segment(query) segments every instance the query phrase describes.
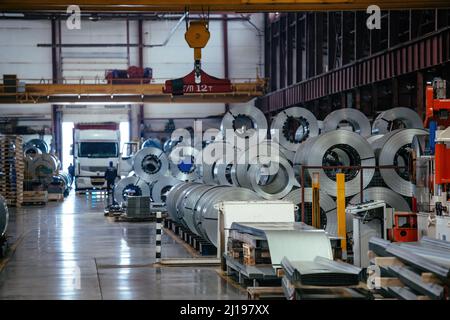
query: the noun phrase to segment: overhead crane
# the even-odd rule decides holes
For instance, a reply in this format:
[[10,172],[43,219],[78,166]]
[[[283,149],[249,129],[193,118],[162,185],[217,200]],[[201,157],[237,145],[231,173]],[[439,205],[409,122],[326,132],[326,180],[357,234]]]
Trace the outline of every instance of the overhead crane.
[[82,11],[89,12],[112,12],[116,11],[125,12],[183,12],[188,9],[191,12],[270,12],[293,11],[334,10],[363,10],[374,4],[385,10],[390,9],[414,9],[437,8],[448,7],[448,0],[411,0],[407,1],[395,0],[279,0],[42,0],[38,1],[32,0],[2,0],[0,3],[0,11],[17,11],[21,12],[28,11],[60,11],[65,12],[68,5],[79,5]]

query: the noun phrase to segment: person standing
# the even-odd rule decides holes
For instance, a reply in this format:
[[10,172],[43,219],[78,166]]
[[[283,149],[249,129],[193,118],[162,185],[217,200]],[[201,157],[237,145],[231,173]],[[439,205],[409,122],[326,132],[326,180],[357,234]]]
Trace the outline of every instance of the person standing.
[[75,174],[75,169],[72,163],[71,162],[68,168],[68,173],[70,177],[70,188],[72,185],[74,180]]
[[113,206],[115,201],[114,198],[113,193],[113,189],[117,175],[117,169],[113,166],[113,162],[111,160],[109,163],[109,167],[107,168],[105,172],[105,177],[104,175],[107,184],[108,200],[108,204],[109,202],[110,194],[112,194],[112,204]]

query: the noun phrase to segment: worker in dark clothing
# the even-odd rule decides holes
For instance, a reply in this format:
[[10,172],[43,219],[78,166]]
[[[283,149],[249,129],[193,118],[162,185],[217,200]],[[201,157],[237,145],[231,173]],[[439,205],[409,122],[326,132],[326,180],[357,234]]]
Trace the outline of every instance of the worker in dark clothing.
[[71,187],[74,180],[75,174],[75,169],[72,163],[71,162],[68,168],[68,173],[70,177],[70,187]]
[[115,202],[113,194],[113,187],[115,183],[115,181],[117,177],[117,169],[113,166],[113,162],[112,161],[109,163],[109,167],[106,169],[105,174],[105,179],[107,183],[108,201],[109,204],[109,195],[112,194],[112,204],[113,206]]

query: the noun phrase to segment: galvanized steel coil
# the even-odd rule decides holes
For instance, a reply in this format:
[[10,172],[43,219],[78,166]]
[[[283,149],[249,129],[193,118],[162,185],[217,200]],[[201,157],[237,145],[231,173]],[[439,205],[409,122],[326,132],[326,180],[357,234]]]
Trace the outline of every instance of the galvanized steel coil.
[[4,197],[0,195],[0,237],[4,237],[6,233],[8,224],[9,216],[8,208]]
[[[380,187],[372,187],[367,189],[363,190],[363,200],[364,202],[373,200],[378,201],[385,201],[387,207],[393,208],[398,211],[403,211],[407,212],[412,211],[408,203],[402,196],[388,188]],[[361,195],[357,193],[350,201],[351,204],[357,204],[361,203]]]
[[158,179],[153,185],[151,189],[151,196],[154,202],[159,203],[166,203],[167,194],[172,187],[180,183],[181,183],[181,181],[172,177],[168,176],[164,176],[159,178]]
[[40,150],[41,152],[39,153],[49,153],[49,147],[47,143],[44,140],[40,139],[31,139],[24,144],[23,149],[24,150],[30,149],[30,148],[34,147]]
[[243,106],[236,106],[230,109],[224,116],[221,123],[221,130],[223,135],[227,138],[227,134],[231,131],[237,136],[241,138],[249,138],[257,134],[262,136],[259,137],[263,139],[266,137],[267,133],[268,126],[266,118],[263,112],[259,109],[253,106],[249,105]]
[[43,154],[39,154],[34,157],[31,162],[28,166],[29,173],[30,173],[33,179],[36,179],[42,182],[46,182],[51,183],[53,176],[57,174],[59,167],[59,162],[57,158],[51,154],[45,153]]
[[201,180],[203,172],[201,162],[201,151],[195,148],[188,146],[176,146],[172,151],[169,156],[170,164],[170,171],[173,177],[181,181],[189,182]]
[[295,177],[294,171],[290,163],[282,157],[279,157],[275,160],[268,157],[264,162],[271,162],[267,167],[259,165],[251,165],[247,173],[252,189],[261,197],[268,200],[277,200],[282,198],[290,192],[294,186],[298,186],[298,183]]
[[146,181],[138,177],[134,176],[132,177],[127,177],[123,179],[119,180],[119,182],[115,185],[114,190],[114,196],[116,201],[120,204],[126,203],[126,196],[129,191],[132,191],[134,196],[150,196],[151,192],[150,191],[150,187]]
[[405,128],[410,129],[424,129],[422,120],[418,114],[413,110],[409,108],[403,107],[398,107],[396,108],[390,109],[380,113],[374,121],[372,127],[372,132],[375,134],[382,134],[391,131],[391,127],[394,122],[400,122]]
[[194,223],[197,228],[200,235],[204,238],[208,240],[217,247],[218,215],[218,211],[217,204],[223,201],[244,201],[261,200],[261,198],[254,192],[248,189],[232,187],[221,187],[212,189],[205,193],[199,200],[196,205],[194,219]]
[[218,141],[210,144],[205,147],[202,152],[203,170],[203,183],[209,184],[232,185],[233,183],[229,177],[227,177],[227,172],[235,161],[236,155],[236,149],[232,145],[227,143],[224,141]]
[[[325,133],[317,137],[309,139],[298,148],[294,162],[294,171],[300,172],[302,166],[315,166],[319,167],[340,165],[349,166],[375,166],[375,158],[374,153],[369,143],[361,136],[353,132],[345,130],[338,130]],[[312,177],[314,173],[319,173],[321,189],[331,196],[336,196],[336,183],[335,178],[336,170],[329,169],[325,170],[321,168],[317,169],[310,168],[306,168],[305,173],[306,176]],[[352,169],[346,174],[345,193],[346,196],[351,196],[357,194],[360,190],[361,170]],[[363,188],[367,187],[374,175],[375,169],[363,169]]]
[[296,151],[300,143],[309,138],[317,136],[319,133],[319,129],[317,120],[313,113],[304,108],[296,107],[292,107],[282,111],[277,114],[271,124],[271,139],[290,151]]
[[344,108],[342,109],[336,110],[327,115],[323,123],[324,128],[324,132],[328,132],[336,130],[340,128],[340,124],[347,123],[352,129],[352,131],[357,133],[364,137],[369,137],[372,131],[369,119],[360,111],[356,109],[348,108]]
[[134,157],[133,162],[133,170],[138,177],[149,183],[155,182],[158,178],[163,176],[167,174],[169,169],[169,162],[164,152],[160,149],[152,147],[150,147],[139,150]]
[[172,188],[170,190],[168,194],[167,193],[166,204],[167,210],[171,218],[176,222],[181,224],[182,223],[182,212],[178,213],[178,207],[179,203],[182,199],[182,195],[185,191],[189,189],[190,186],[195,185],[199,185],[199,183],[195,183],[191,182],[192,183],[181,183],[176,185]]
[[413,195],[414,185],[409,179],[410,174],[408,169],[409,153],[413,140],[416,135],[426,134],[428,132],[424,129],[404,129],[396,132],[389,137],[384,143],[379,154],[379,166],[393,166],[403,167],[403,169],[386,169],[380,170],[381,175],[386,185],[396,192],[404,196],[410,197]]
[[[337,235],[337,226],[336,205],[335,201],[329,195],[322,191],[320,191],[319,194],[320,202],[319,200],[321,210],[326,216],[326,220],[325,231],[332,235]],[[282,199],[288,201],[289,201],[296,205],[300,208],[302,199],[301,193],[301,189],[294,189]],[[312,188],[304,188],[304,203],[312,203]],[[350,216],[350,221],[347,216],[347,225],[352,222]],[[308,213],[311,214],[311,212]]]

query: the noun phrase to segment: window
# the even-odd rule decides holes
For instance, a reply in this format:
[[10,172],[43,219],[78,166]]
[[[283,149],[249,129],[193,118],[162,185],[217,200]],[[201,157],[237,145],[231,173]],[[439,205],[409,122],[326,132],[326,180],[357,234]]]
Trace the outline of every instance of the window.
[[111,142],[82,142],[80,144],[78,157],[99,158],[103,158],[118,157],[118,147],[117,143]]

